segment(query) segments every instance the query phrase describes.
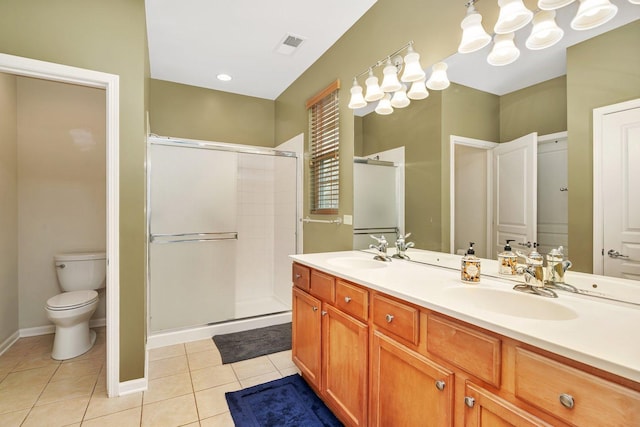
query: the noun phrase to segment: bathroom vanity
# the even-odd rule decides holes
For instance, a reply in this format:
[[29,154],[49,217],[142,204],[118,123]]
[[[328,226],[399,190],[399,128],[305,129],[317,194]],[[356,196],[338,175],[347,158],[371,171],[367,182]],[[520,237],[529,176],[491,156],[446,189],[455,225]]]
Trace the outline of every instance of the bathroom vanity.
[[[351,426],[495,426],[594,425],[623,426],[640,425],[640,342],[637,331],[640,320],[640,305],[560,292],[557,300],[516,292],[511,281],[483,276],[479,284],[462,284],[459,270],[395,259],[391,262],[373,261],[373,254],[357,251],[293,255],[293,359],[305,379],[344,423]],[[459,262],[459,257],[443,254],[451,262]]]

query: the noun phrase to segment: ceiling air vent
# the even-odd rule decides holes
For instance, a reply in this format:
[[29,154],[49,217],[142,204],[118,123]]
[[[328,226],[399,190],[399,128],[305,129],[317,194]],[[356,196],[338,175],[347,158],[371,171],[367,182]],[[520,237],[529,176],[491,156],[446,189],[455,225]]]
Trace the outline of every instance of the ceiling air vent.
[[276,50],[279,53],[286,55],[290,55],[302,44],[305,39],[303,37],[290,34],[287,34],[281,41]]

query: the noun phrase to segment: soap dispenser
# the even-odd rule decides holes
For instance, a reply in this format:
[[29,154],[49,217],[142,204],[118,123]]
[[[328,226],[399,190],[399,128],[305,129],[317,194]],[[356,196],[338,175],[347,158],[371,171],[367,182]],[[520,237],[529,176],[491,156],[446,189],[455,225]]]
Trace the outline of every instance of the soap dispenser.
[[470,247],[469,247],[465,256],[463,256],[461,263],[461,280],[466,283],[476,283],[480,281],[480,259],[475,256],[475,252],[473,248],[474,242],[470,242]]
[[517,255],[513,252],[509,242],[515,241],[512,239],[507,239],[504,247],[504,251],[498,254],[499,268],[499,274],[506,275],[515,275],[517,270]]

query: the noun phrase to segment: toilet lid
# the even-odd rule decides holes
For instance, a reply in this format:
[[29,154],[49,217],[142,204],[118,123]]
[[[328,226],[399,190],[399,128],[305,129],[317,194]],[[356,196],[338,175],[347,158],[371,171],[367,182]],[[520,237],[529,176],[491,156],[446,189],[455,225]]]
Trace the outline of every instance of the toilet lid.
[[84,306],[93,302],[98,298],[98,293],[94,290],[83,290],[79,291],[65,292],[52,297],[47,300],[47,308],[54,310],[63,310],[76,308]]

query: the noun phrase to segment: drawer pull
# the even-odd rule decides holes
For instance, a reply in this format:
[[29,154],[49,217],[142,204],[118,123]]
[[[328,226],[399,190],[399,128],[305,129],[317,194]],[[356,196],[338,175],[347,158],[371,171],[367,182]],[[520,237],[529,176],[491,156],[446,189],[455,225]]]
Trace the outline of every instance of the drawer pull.
[[351,297],[346,296],[344,299],[345,303],[349,303],[352,299]]
[[559,396],[560,403],[565,407],[569,409],[573,408],[575,404],[574,399],[571,395],[564,393]]
[[321,314],[322,316],[326,316],[327,315],[327,311],[323,310],[322,309]]
[[318,309],[318,307],[314,306],[312,308],[315,313]]
[[441,380],[437,380],[436,382],[435,380],[435,385],[438,390],[443,391],[445,387],[445,382]]
[[300,279],[302,276],[300,274],[296,274],[295,277],[295,279]]
[[391,323],[394,318],[394,316],[390,314],[386,314],[385,318],[386,318],[387,323]]
[[473,407],[475,404],[475,400],[474,398],[469,396],[465,396],[464,401],[464,402],[469,408],[473,408]]

